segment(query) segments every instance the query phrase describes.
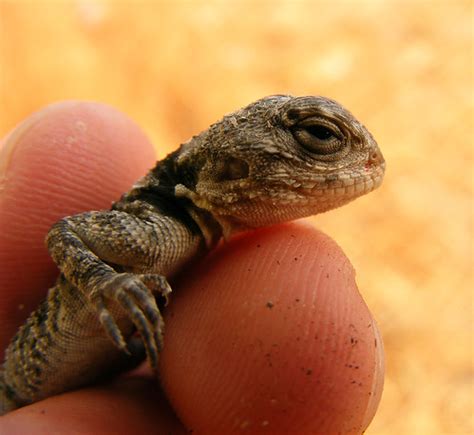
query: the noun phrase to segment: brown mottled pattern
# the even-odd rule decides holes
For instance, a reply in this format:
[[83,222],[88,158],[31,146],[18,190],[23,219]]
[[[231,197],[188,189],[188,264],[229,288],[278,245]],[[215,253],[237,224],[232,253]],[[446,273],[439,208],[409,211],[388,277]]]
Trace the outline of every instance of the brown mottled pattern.
[[323,97],[278,95],[263,98],[223,118],[161,161],[108,211],[88,212],[64,218],[52,227],[46,239],[52,257],[61,270],[61,275],[45,301],[20,329],[7,350],[0,380],[0,413],[85,384],[116,369],[129,351],[126,346],[135,330],[140,334],[150,364],[155,370],[163,343],[163,321],[155,299],[158,293],[166,297],[171,290],[165,278],[206,248],[212,248],[221,237],[228,237],[235,232],[320,213],[340,206],[380,186],[386,163],[373,137],[350,113],[335,101]]

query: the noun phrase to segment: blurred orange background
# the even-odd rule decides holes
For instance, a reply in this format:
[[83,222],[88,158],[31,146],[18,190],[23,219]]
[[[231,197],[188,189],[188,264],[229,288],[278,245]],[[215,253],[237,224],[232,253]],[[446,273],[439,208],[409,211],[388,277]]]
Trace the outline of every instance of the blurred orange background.
[[326,95],[339,100],[369,127],[381,146],[388,164],[386,179],[381,189],[339,210],[312,219],[342,246],[358,271],[358,284],[382,331],[385,340],[387,377],[380,409],[366,434],[466,434],[474,432],[472,408],[473,349],[472,308],[473,271],[472,214],[473,86],[472,1],[414,1],[410,2],[350,1],[247,1],[106,2],[86,1],[0,1],[0,134],[4,135],[30,113],[54,101],[65,99],[90,99],[112,104],[137,121],[155,144],[160,157],[221,116],[264,95],[279,93]]

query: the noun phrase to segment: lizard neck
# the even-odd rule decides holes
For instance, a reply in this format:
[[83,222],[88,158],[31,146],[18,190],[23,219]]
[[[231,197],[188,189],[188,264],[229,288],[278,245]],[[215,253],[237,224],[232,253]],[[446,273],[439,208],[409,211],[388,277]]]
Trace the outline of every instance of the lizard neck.
[[113,204],[113,209],[121,209],[128,203],[137,201],[142,202],[145,207],[152,207],[153,211],[176,219],[183,223],[195,234],[199,234],[203,237],[208,248],[212,248],[223,237],[223,228],[210,212],[198,206],[189,197],[176,194],[176,187],[187,185],[192,188],[194,184],[194,174],[190,171],[179,169],[176,163],[176,159],[179,154],[180,149],[166,156],[163,160],[157,162],[156,166],[144,177],[137,181],[131,190],[122,196],[121,200]]

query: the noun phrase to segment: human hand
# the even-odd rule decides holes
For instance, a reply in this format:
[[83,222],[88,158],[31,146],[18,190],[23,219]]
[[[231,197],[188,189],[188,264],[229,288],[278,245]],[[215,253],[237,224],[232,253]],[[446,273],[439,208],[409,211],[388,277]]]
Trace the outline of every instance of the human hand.
[[[165,311],[165,348],[161,355],[160,376],[166,395],[162,393],[151,373],[141,370],[107,383],[62,394],[14,411],[0,419],[0,433],[86,432],[90,433],[184,433],[191,429],[196,433],[228,433],[246,430],[250,433],[361,433],[371,421],[379,401],[383,383],[383,351],[377,328],[356,287],[353,268],[338,246],[326,236],[307,224],[292,223],[243,234],[220,246],[205,259],[185,268],[174,282],[170,306]],[[0,348],[4,349],[17,328],[45,295],[46,289],[53,284],[57,271],[44,246],[44,238],[51,224],[61,217],[83,211],[106,208],[154,165],[155,158],[152,147],[136,125],[112,108],[94,103],[66,102],[53,105],[30,117],[7,136],[0,151]]]

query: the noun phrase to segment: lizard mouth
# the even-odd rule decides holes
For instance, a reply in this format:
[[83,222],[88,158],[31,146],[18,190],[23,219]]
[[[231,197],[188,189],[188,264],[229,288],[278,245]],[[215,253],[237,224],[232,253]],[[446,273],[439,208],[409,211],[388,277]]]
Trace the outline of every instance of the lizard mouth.
[[[290,186],[286,183],[282,193],[281,185],[270,191],[249,194],[245,201],[226,206],[223,215],[229,215],[229,209],[232,209],[232,219],[244,228],[253,228],[322,213],[332,209],[340,207],[363,195],[372,191],[379,187],[383,179],[385,163],[369,168],[362,168],[358,174],[351,173],[351,177],[334,177],[329,179],[309,180],[294,184]],[[271,220],[267,216],[272,216]]]
[[385,170],[385,163],[370,168],[366,167],[356,174],[344,175],[345,174],[330,175],[325,178],[317,180],[312,180],[294,185],[296,191],[303,193],[311,192],[317,195],[318,191],[323,192],[326,196],[332,192],[336,194],[358,193],[362,194],[370,192],[380,186],[382,182]]
[[341,206],[349,202],[378,188],[382,183],[385,170],[385,163],[378,164],[380,165],[362,169],[359,174],[346,177],[340,175],[336,177],[329,177],[325,180],[316,182],[312,181],[304,182],[299,185],[293,186],[293,195],[291,197],[293,202],[305,206],[315,207],[315,213],[324,211]]
[[351,171],[346,174],[342,173],[330,174],[323,177],[313,178],[299,181],[293,180],[279,180],[265,190],[249,189],[243,201],[239,201],[238,195],[227,194],[226,207],[231,203],[239,203],[241,208],[243,203],[258,203],[263,202],[274,207],[285,207],[289,205],[309,206],[314,207],[314,212],[305,214],[314,214],[324,210],[340,206],[372,191],[379,187],[382,183],[385,170],[385,162],[376,165],[363,167],[357,172]]

